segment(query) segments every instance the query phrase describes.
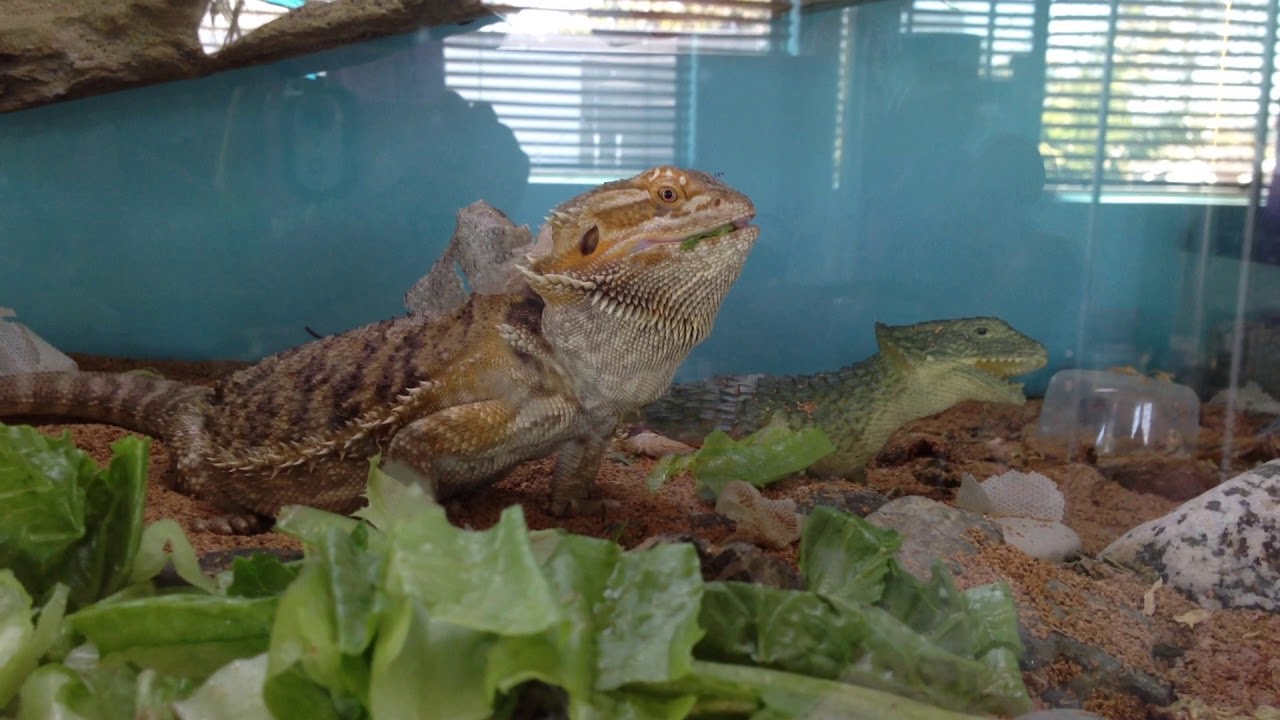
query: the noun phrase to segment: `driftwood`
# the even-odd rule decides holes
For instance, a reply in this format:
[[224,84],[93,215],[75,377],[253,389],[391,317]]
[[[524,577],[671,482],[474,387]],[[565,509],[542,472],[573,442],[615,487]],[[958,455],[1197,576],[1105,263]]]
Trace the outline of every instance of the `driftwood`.
[[203,76],[223,70],[270,62],[373,38],[407,33],[422,27],[461,24],[493,15],[488,7],[477,0],[344,0],[310,3],[243,36],[212,55],[205,54],[198,41],[198,25],[208,8],[208,0],[0,0],[0,113],[149,84]]

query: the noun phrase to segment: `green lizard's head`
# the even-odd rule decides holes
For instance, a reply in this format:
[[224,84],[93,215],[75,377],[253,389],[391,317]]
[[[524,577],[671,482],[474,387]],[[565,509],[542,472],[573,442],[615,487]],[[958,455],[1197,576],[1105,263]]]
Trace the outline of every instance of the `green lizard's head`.
[[1004,321],[991,317],[958,319],[934,321],[902,326],[876,325],[877,342],[882,353],[896,363],[918,369],[963,366],[1002,381],[1015,376],[1032,372],[1047,364],[1047,352],[1042,344],[1014,329]]

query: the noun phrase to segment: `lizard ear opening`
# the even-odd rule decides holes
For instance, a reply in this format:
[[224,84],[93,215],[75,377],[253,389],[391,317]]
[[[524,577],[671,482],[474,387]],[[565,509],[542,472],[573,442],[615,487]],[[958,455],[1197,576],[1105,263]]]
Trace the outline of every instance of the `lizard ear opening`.
[[580,249],[583,255],[589,255],[594,252],[598,245],[599,239],[599,231],[597,226],[593,225],[584,233],[580,241]]

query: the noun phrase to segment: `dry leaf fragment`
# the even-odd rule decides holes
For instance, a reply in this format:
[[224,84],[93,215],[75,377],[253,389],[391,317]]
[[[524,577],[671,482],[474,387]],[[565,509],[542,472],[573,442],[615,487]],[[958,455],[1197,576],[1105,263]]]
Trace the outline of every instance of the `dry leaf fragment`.
[[798,540],[801,533],[801,517],[796,511],[795,501],[789,498],[774,500],[764,497],[756,487],[744,481],[737,480],[726,483],[716,503],[716,511],[734,521],[736,528],[730,539],[778,549],[786,547]]
[[619,443],[623,449],[630,452],[655,458],[675,454],[688,454],[696,451],[693,447],[654,432],[644,431],[623,439]]
[[1156,608],[1156,603],[1155,594],[1164,584],[1163,578],[1159,578],[1144,592],[1143,601],[1143,611],[1144,615],[1150,616],[1154,615]]
[[1206,620],[1210,617],[1210,612],[1203,608],[1196,608],[1180,615],[1173,617],[1174,621],[1185,625],[1189,628],[1194,628],[1194,626]]

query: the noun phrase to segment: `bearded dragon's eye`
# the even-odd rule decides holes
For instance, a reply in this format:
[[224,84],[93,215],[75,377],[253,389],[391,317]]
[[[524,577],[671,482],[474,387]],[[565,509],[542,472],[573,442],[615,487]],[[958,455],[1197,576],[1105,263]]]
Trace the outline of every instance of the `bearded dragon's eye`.
[[976,334],[980,336],[986,336],[989,331],[987,327],[983,326],[980,326],[975,329]]
[[598,245],[599,239],[599,232],[598,227],[593,225],[584,233],[580,241],[580,249],[583,255],[588,255],[594,252]]
[[677,189],[671,186],[663,186],[657,190],[657,195],[663,202],[670,203],[674,203],[679,199],[680,195]]

